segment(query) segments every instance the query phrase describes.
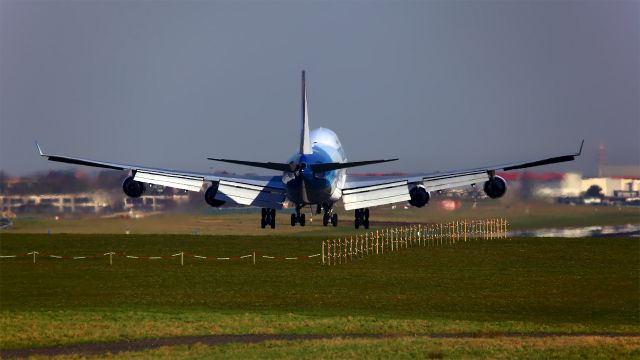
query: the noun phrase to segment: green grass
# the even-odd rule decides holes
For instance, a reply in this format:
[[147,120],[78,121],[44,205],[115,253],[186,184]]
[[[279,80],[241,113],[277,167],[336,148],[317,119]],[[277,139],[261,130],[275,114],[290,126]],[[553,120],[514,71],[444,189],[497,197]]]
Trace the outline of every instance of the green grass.
[[[131,359],[145,359],[149,358],[160,359],[226,359],[230,358],[245,359],[336,359],[457,359],[461,358],[520,359],[583,359],[588,358],[611,359],[637,359],[640,355],[640,339],[631,337],[614,339],[598,337],[580,338],[520,339],[506,338],[484,339],[430,339],[418,337],[405,337],[397,339],[365,340],[339,339],[331,340],[296,341],[273,341],[257,344],[233,344],[213,347],[202,345],[165,347],[149,351],[121,353],[117,357]],[[113,358],[112,354],[96,358]],[[86,358],[66,356],[63,358]]]
[[[318,257],[308,261],[280,261],[260,259],[255,266],[249,261],[209,261],[187,258],[183,268],[176,257],[169,260],[140,260],[116,257],[111,267],[106,257],[86,260],[39,259],[34,265],[30,258],[0,259],[0,347],[13,348],[158,336],[233,333],[305,333],[328,334],[353,333],[497,332],[509,331],[546,332],[640,331],[639,297],[640,238],[559,239],[542,238],[468,242],[434,247],[408,249],[376,257],[372,256],[334,267],[321,267]],[[1,234],[0,253],[7,254],[35,251],[71,256],[120,251],[135,255],[170,255],[179,251],[218,256],[245,255],[253,251],[282,256],[318,254],[323,237],[303,236],[67,235],[23,235]]]

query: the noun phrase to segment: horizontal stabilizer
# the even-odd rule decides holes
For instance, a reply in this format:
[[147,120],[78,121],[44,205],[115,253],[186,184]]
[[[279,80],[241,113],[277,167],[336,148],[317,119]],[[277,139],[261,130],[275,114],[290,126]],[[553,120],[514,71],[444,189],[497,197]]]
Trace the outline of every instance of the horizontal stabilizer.
[[309,165],[314,172],[323,172],[341,169],[361,166],[380,163],[389,162],[399,160],[397,159],[387,159],[383,160],[375,160],[354,162],[336,163],[329,163],[313,164]]
[[280,171],[286,172],[290,172],[295,170],[295,165],[287,163],[262,162],[257,162],[237,160],[226,159],[210,158],[206,159],[210,160],[229,163],[250,166]]

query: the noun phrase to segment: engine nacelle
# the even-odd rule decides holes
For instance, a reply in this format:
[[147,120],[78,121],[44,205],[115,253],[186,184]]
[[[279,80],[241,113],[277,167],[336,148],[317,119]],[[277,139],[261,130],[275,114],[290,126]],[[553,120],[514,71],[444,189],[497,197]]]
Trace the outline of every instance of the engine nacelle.
[[141,182],[134,180],[133,176],[128,176],[124,181],[122,186],[124,193],[128,196],[133,198],[137,198],[141,196],[145,191],[145,184]]
[[424,206],[429,202],[430,198],[430,194],[423,185],[418,185],[414,187],[409,191],[410,198],[409,204],[415,207],[420,208]]
[[205,202],[209,205],[213,207],[219,207],[226,203],[224,201],[216,199],[215,200],[215,196],[218,190],[218,183],[214,183],[206,190],[205,195]]
[[484,183],[484,191],[490,198],[495,199],[502,197],[506,192],[507,188],[506,181],[502,177],[498,176],[493,176],[492,178]]

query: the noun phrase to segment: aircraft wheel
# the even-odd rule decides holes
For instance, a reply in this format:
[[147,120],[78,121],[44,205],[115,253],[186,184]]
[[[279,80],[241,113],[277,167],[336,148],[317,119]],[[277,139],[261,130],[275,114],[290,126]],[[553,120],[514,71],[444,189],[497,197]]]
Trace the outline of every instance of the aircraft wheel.
[[363,224],[365,228],[365,229],[369,229],[369,220],[367,219],[365,219],[363,223]]
[[329,214],[324,214],[323,217],[323,226],[328,226],[329,220],[330,222],[330,218]]
[[267,214],[267,210],[266,208],[262,208],[261,211],[261,220],[260,225],[261,223],[261,228],[265,228],[267,223],[266,218]]
[[355,229],[359,229],[360,225],[360,219],[358,218],[356,218],[354,222],[355,228]]
[[364,219],[368,221],[370,212],[369,213],[369,208],[366,208],[364,211]]
[[291,226],[294,227],[295,227],[297,220],[296,216],[295,214],[291,214]]
[[270,218],[270,225],[271,229],[275,229],[276,222],[275,221],[275,209],[271,212],[273,213],[271,217]]
[[336,227],[338,224],[338,216],[337,214],[333,214],[333,216],[331,220],[333,226]]
[[305,226],[305,214],[301,214],[299,220],[300,226]]

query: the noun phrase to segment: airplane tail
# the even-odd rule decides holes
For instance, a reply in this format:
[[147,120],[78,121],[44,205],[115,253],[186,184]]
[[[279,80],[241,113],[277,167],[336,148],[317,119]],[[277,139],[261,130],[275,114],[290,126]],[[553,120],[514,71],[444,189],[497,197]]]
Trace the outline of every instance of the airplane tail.
[[[301,115],[302,125],[300,137],[300,143],[299,154],[304,155],[313,154],[312,147],[310,140],[308,117],[305,72],[303,69],[302,75],[301,104],[302,102]],[[228,159],[214,158],[207,158],[210,160],[236,164],[256,167],[286,172],[292,172],[296,170],[296,163],[290,163],[258,162]],[[338,163],[331,163],[315,164],[311,165],[311,169],[315,172],[323,172],[335,170],[355,167],[398,160],[396,159],[386,159],[384,160],[378,160]]]
[[306,154],[313,154],[312,147],[310,141],[309,129],[308,114],[307,104],[306,87],[305,71],[303,69],[302,74],[302,100],[301,98],[302,106],[301,113],[302,125],[300,139],[300,147],[299,152],[301,155]]

